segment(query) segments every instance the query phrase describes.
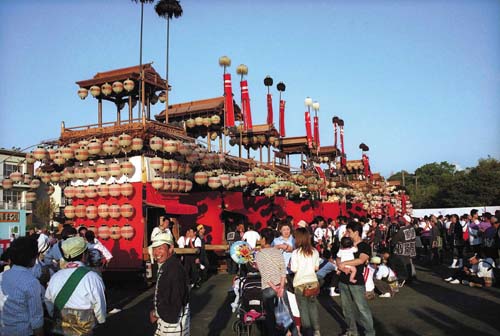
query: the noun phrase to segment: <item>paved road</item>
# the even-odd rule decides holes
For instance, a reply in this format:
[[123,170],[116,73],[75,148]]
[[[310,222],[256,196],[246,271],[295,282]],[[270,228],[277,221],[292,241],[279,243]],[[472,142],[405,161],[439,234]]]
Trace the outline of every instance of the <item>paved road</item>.
[[[500,335],[500,290],[496,288],[482,289],[448,284],[441,280],[447,271],[444,267],[434,269],[430,269],[417,266],[418,280],[409,286],[405,286],[394,298],[388,299],[378,298],[370,302],[377,334],[384,335]],[[232,278],[228,275],[214,275],[200,289],[193,291],[191,296],[192,318],[191,323],[192,335],[234,335],[232,325],[234,318],[229,307],[234,297],[228,291]],[[152,303],[153,288],[147,288],[137,283],[133,285],[129,284],[113,285],[110,291],[110,306],[123,309],[119,313],[109,316],[107,322],[97,329],[96,335],[116,335],[153,335],[154,328],[148,323],[148,313]],[[344,324],[339,297],[332,299],[327,296],[321,296],[320,321],[323,335],[336,335],[341,332]]]

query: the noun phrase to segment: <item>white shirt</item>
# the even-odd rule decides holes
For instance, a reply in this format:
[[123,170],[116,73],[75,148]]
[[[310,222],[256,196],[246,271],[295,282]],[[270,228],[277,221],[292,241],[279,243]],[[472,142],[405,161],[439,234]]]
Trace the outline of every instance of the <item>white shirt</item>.
[[88,248],[91,248],[99,250],[102,254],[108,263],[113,257],[113,256],[107,248],[97,239],[95,239],[93,243],[87,243]]
[[478,264],[472,266],[472,272],[477,274],[478,277],[483,278],[487,277],[492,278],[494,278],[493,269],[495,267],[495,263],[492,258],[487,258],[485,259],[481,259]]
[[256,246],[258,240],[259,241],[261,238],[259,233],[253,230],[250,230],[245,232],[242,238],[242,240],[248,242],[248,243],[251,247],[253,250]]
[[362,230],[362,239],[366,239],[367,237],[367,233],[369,232],[371,225],[369,221],[368,223],[364,224]]
[[374,291],[375,287],[373,279],[375,272],[375,270],[373,266],[369,264],[364,270],[365,286],[365,290],[368,292]]
[[341,262],[343,262],[353,260],[355,259],[354,254],[356,251],[357,253],[357,248],[353,246],[354,247],[348,248],[340,248],[338,252],[337,253],[337,258],[340,258]]
[[155,236],[161,233],[171,233],[169,228],[166,228],[163,230],[159,227],[158,226],[154,228],[151,234],[151,240],[152,242]]
[[291,269],[295,274],[293,281],[293,286],[296,287],[303,284],[319,281],[316,275],[316,270],[319,268],[320,260],[318,251],[314,248],[312,256],[305,256],[301,253],[301,249],[297,249],[292,252],[291,261]]
[[377,280],[381,280],[384,278],[390,277],[390,278],[394,277],[395,278],[396,277],[394,272],[388,266],[384,264],[380,264],[375,275],[375,277]]
[[[106,310],[105,287],[102,278],[95,272],[91,271],[86,273],[79,283],[64,307],[65,308],[84,310],[93,309],[96,318],[99,323],[104,323],[106,319]],[[71,275],[77,268],[73,267],[60,270],[53,275],[48,284],[45,295],[45,303],[48,311],[51,316],[53,315],[54,305],[57,295]],[[74,264],[83,265],[81,262],[73,262]],[[72,262],[67,265],[70,266]]]
[[326,234],[326,228],[323,228],[319,227],[315,229],[314,234],[314,242],[317,243],[321,242],[321,241]]
[[344,236],[346,231],[346,225],[342,224],[344,225],[340,225],[337,230],[336,234],[338,238],[339,242]]

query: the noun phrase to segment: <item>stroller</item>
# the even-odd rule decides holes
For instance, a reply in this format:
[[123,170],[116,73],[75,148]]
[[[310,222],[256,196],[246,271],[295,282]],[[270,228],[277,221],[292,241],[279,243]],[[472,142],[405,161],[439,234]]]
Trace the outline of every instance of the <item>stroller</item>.
[[237,278],[234,285],[235,287],[236,299],[237,303],[232,304],[233,311],[236,311],[236,320],[233,324],[233,331],[239,336],[252,336],[252,326],[261,321],[265,320],[265,314],[263,304],[261,280],[261,277],[259,273],[249,273],[244,277]]

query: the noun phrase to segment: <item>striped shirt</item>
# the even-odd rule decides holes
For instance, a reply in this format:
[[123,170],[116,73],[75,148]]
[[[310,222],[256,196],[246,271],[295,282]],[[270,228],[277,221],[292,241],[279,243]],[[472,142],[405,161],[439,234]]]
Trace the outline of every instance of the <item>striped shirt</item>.
[[286,276],[286,269],[284,260],[282,254],[278,249],[274,248],[265,248],[256,254],[256,260],[257,266],[261,275],[262,290],[270,287],[269,282],[275,285],[280,284],[281,278]]
[[33,330],[43,327],[43,311],[41,291],[41,286],[39,282],[33,274],[31,269],[17,265],[13,265],[11,269],[0,274],[0,335],[8,335],[12,336],[33,334]]

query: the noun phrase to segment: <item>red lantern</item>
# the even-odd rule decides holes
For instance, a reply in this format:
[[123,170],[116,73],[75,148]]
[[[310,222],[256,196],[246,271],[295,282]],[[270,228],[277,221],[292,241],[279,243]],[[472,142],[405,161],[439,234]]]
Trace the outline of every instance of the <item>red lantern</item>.
[[127,240],[131,240],[134,236],[135,232],[134,233],[134,228],[129,224],[125,224],[121,229],[121,235],[123,238]]
[[104,184],[100,184],[97,188],[97,194],[101,197],[105,197],[109,196],[109,189],[108,185]]
[[84,218],[86,215],[86,209],[85,205],[77,205],[75,208],[75,213],[76,217],[80,218]]
[[69,199],[71,199],[75,197],[76,193],[76,188],[70,185],[64,188],[64,196]]
[[121,216],[125,218],[129,218],[133,216],[134,212],[134,208],[132,205],[128,204],[122,204],[120,208],[120,212]]
[[120,239],[121,237],[121,230],[119,226],[115,224],[110,229],[110,238],[116,240]]
[[109,208],[107,204],[100,204],[97,209],[98,216],[104,219],[108,218],[109,216]]
[[119,184],[114,183],[110,185],[109,186],[109,195],[113,197],[119,197],[121,194],[121,188]]
[[71,205],[67,205],[64,209],[64,213],[65,217],[69,219],[73,219],[75,216],[75,207]]
[[86,217],[90,219],[95,219],[97,217],[98,213],[98,208],[96,206],[92,205],[86,207]]
[[128,197],[132,195],[134,190],[134,189],[131,183],[124,183],[120,185],[121,193],[122,196]]
[[112,218],[119,218],[121,214],[120,213],[120,206],[116,204],[112,204],[114,205],[109,206],[109,216]]
[[110,230],[108,226],[104,224],[97,229],[97,231],[98,237],[103,240],[105,240],[109,239],[110,235]]

